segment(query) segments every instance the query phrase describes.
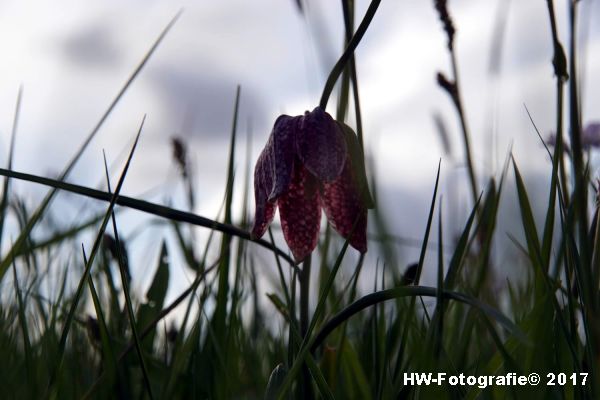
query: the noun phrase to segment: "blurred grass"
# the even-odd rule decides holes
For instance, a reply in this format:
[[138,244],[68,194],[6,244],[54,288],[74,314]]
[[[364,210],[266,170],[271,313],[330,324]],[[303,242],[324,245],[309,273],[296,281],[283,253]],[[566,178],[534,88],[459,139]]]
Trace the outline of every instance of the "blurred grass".
[[[14,172],[11,166],[21,95],[19,91],[7,168],[0,171],[5,178],[0,213],[0,239],[9,235],[3,224],[11,216],[20,229],[17,239],[7,250],[0,265],[0,358],[4,361],[0,381],[4,398],[166,398],[242,398],[481,399],[526,398],[591,399],[600,397],[598,369],[600,332],[600,212],[590,192],[586,153],[566,158],[560,133],[554,151],[549,153],[550,189],[543,220],[535,222],[531,197],[516,160],[509,154],[500,176],[489,176],[483,193],[471,162],[465,159],[474,203],[458,238],[449,245],[439,189],[441,162],[438,169],[424,232],[419,260],[405,267],[391,244],[386,211],[379,208],[375,176],[369,181],[376,208],[371,213],[369,255],[357,257],[331,228],[325,228],[312,259],[313,277],[308,279],[307,265],[296,266],[280,243],[280,233],[269,230],[269,240],[252,240],[248,234],[251,164],[248,147],[244,173],[237,166],[240,87],[235,96],[222,211],[214,219],[120,195],[133,149],[113,193],[70,184],[65,179],[78,158],[168,30],[172,20],[58,180]],[[379,1],[374,0],[355,34],[353,0],[342,1],[346,49],[326,83],[321,102],[326,104],[341,73],[336,118],[355,127],[362,157],[363,130],[354,50],[374,17]],[[114,207],[144,211],[167,221],[165,237],[154,251],[156,263],[140,267],[152,277],[145,291],[131,283],[128,248],[138,244],[123,240]],[[525,243],[513,239],[526,267],[519,281],[496,282],[493,251],[498,216],[511,162]],[[509,386],[419,386],[407,384],[403,374],[413,372],[483,375],[540,373],[544,384],[548,373],[564,373],[568,378],[566,386],[513,387]],[[42,240],[32,235],[33,228],[53,211],[50,200],[58,189],[109,202],[106,212],[82,218],[74,227],[58,227]],[[556,76],[557,132],[562,133],[564,84],[575,85],[576,49],[572,41],[569,64],[557,33],[553,0],[548,0]],[[33,212],[9,186],[10,178],[51,186],[51,192]],[[469,150],[469,132],[460,96],[452,37],[449,41],[454,78],[445,82],[459,113],[465,146]],[[167,295],[180,263],[195,274],[186,289],[170,302]],[[581,138],[577,87],[569,90],[571,145]],[[429,261],[435,260],[436,287],[420,286],[420,278]],[[204,247],[186,227],[189,223],[211,231]],[[434,2],[446,28],[453,23],[445,1]],[[193,204],[194,180],[182,172],[190,208]],[[80,255],[78,241],[93,239],[92,253]],[[243,187],[241,210],[234,212],[234,192]],[[429,237],[437,214],[437,244],[430,243]],[[571,29],[576,32],[577,3],[572,3]],[[273,292],[265,293],[264,282],[272,281]],[[347,121],[350,108],[354,107],[354,123]],[[110,219],[113,225],[112,235],[104,232]],[[580,374],[590,374],[584,386]]]

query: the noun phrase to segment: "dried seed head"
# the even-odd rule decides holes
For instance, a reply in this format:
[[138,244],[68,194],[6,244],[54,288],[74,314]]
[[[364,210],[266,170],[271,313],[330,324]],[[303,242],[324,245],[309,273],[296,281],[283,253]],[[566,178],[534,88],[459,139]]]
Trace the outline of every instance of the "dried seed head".
[[90,340],[93,344],[97,344],[101,342],[100,330],[99,325],[97,320],[91,316],[88,316],[87,320],[86,321],[86,327],[88,336]]
[[179,332],[177,328],[174,323],[171,323],[169,328],[167,332],[167,339],[170,343],[174,343],[176,340],[178,336]]
[[434,0],[436,10],[438,11],[440,20],[442,21],[443,27],[446,32],[448,40],[447,46],[451,51],[453,48],[453,42],[455,33],[455,29],[450,15],[447,8],[447,0]]
[[416,277],[418,267],[418,263],[413,263],[408,266],[403,275],[401,279],[401,283],[400,284],[404,286],[414,284]]
[[179,167],[181,173],[184,178],[186,178],[188,174],[187,149],[187,144],[180,138],[175,136],[171,138],[172,154],[174,160]]
[[456,99],[457,94],[458,94],[455,82],[452,81],[447,78],[443,73],[439,72],[437,74],[437,82],[439,86],[446,90],[449,95],[451,96],[453,100]]

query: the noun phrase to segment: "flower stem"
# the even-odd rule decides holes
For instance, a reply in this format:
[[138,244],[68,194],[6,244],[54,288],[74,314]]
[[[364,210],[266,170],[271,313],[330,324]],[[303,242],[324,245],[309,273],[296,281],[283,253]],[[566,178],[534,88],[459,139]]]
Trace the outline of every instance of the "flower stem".
[[576,56],[577,52],[576,29],[577,14],[576,9],[576,2],[572,2],[569,7],[570,37],[570,51],[569,64],[570,74],[569,97],[569,115],[572,157],[575,174],[575,186],[574,193],[578,193],[579,196],[572,198],[575,205],[575,209],[578,210],[580,243],[581,247],[580,252],[583,265],[588,265],[589,258],[589,247],[587,231],[588,227],[587,202],[587,180],[583,158],[583,152],[581,136],[580,112],[578,98],[578,88]]
[[344,52],[331,71],[325,84],[319,105],[323,110],[326,108],[329,98],[337,80],[351,58],[356,48],[360,42],[372,20],[378,7],[382,0],[372,0],[363,18],[354,35],[348,44]]
[[[300,332],[304,340],[307,333],[309,324],[309,306],[310,284],[310,277],[312,256],[310,254],[303,263],[303,267],[301,273],[299,274],[300,294]],[[310,371],[308,369],[306,365],[303,365],[302,372],[302,381],[298,388],[299,397],[303,399],[309,399],[313,398],[312,392]]]
[[[359,91],[355,58],[353,53],[350,58],[349,69],[350,80],[352,84],[352,88],[354,104],[356,124],[356,132],[360,146],[362,159],[364,160],[364,146],[362,132],[362,115],[360,105]],[[346,39],[348,44],[351,41],[354,30],[353,26],[354,24],[354,1],[351,8],[348,0],[342,0],[342,4],[346,29]]]

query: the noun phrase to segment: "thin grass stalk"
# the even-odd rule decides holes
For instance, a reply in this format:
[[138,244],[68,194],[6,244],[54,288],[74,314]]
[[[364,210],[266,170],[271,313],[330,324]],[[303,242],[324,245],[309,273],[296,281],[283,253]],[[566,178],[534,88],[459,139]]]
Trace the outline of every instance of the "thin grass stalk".
[[[361,157],[364,163],[364,149],[362,115],[360,103],[359,88],[358,83],[356,63],[356,57],[353,51],[351,55],[347,69],[345,70],[345,74],[349,74],[349,78],[352,85],[352,89],[356,124],[356,133],[360,147]],[[346,37],[347,44],[351,41],[354,33],[354,26],[355,4],[354,0],[342,0],[342,7],[343,11]],[[348,101],[347,108],[349,105],[349,99],[346,97]]]
[[[350,74],[350,64],[353,60],[350,60],[349,64],[344,68],[341,79],[336,115],[336,120],[341,121],[347,120],[346,119],[349,107]],[[344,22],[345,33],[344,42],[344,48],[346,48],[352,36],[353,30],[353,22],[352,18],[349,14],[349,2],[353,0],[341,0]]]
[[[111,209],[111,218],[114,237],[116,243],[117,259],[121,280],[121,284],[124,296],[131,329],[134,340],[137,356],[139,360],[145,385],[146,390],[151,400],[155,398],[154,397],[146,363],[142,350],[141,343],[137,328],[137,324],[135,318],[135,313],[133,309],[129,284],[128,272],[126,270],[124,256],[121,250],[121,243],[118,232],[115,213]],[[107,163],[105,153],[103,152],[107,186],[109,194],[112,191]]]
[[[227,361],[229,358],[229,353],[227,343],[227,305],[230,292],[229,281],[229,275],[231,255],[231,248],[232,236],[227,234],[223,234],[220,249],[220,264],[218,278],[218,285],[215,310],[213,317],[213,326],[208,328],[214,330],[214,336],[215,346],[213,350],[218,357],[222,359],[221,368],[215,368],[214,370],[212,394],[227,397],[231,396],[229,387],[226,380],[227,376]],[[224,217],[224,224],[231,224],[232,218],[232,211],[234,180],[235,173],[234,169],[236,140],[239,109],[240,93],[241,89],[238,84],[236,91],[230,139],[229,154],[228,160]]]
[[[590,154],[588,150],[587,165],[576,178],[581,186],[579,216],[579,230],[580,250],[585,282],[581,295],[584,300],[583,308],[587,310],[591,335],[586,342],[586,348],[588,348],[588,363],[592,377],[592,396],[598,397],[600,390],[598,363],[599,339],[600,329],[597,322],[600,314],[600,300],[598,296],[598,288],[595,277],[597,273],[593,270],[592,259],[592,250],[589,236],[585,234],[588,228],[588,185]],[[569,86],[570,120],[571,134],[581,139],[581,112],[579,80],[577,65],[579,55],[577,45],[577,38],[578,26],[577,21],[579,1],[573,0],[570,4],[569,13],[571,46],[570,47],[570,70],[572,78]],[[581,162],[581,154],[577,154],[573,148],[574,162]],[[581,150],[581,142],[578,149]],[[575,167],[577,173],[577,164]]]
[[577,68],[577,42],[576,38],[577,14],[577,1],[569,1],[569,27],[570,31],[569,64],[570,79],[569,90],[569,120],[571,140],[572,157],[575,176],[575,191],[579,193],[579,197],[574,199],[577,205],[579,233],[580,249],[582,260],[587,267],[589,256],[588,251],[589,249],[587,232],[588,226],[587,203],[587,183],[584,166],[581,133],[581,123],[579,118],[579,114]]
[[456,92],[454,100],[459,117],[462,129],[463,141],[465,152],[465,157],[467,164],[472,197],[473,201],[476,203],[479,192],[477,181],[477,175],[475,171],[475,167],[473,161],[470,139],[470,134],[462,99],[459,81],[459,76],[455,52],[451,49],[450,54],[454,84],[456,88]]
[[[576,189],[573,194],[573,200],[567,212],[565,235],[567,242],[568,259],[571,266],[571,273],[573,274],[574,286],[577,292],[577,296],[574,296],[580,301],[575,301],[574,307],[579,309],[585,337],[585,344],[583,350],[583,355],[584,365],[574,365],[576,370],[581,370],[585,365],[590,370],[590,374],[594,377],[596,368],[592,344],[592,331],[593,327],[589,326],[593,323],[593,318],[590,314],[592,310],[586,304],[586,300],[582,296],[585,288],[584,275],[582,262],[574,233],[577,216],[576,203],[576,199],[579,194]],[[598,390],[592,377],[592,392]],[[575,346],[580,343],[576,340],[575,343],[567,342],[571,347]],[[578,361],[577,356],[573,355],[574,361]],[[576,351],[572,348],[572,352]]]
[[[523,220],[523,224],[529,250],[524,252],[529,256],[536,275],[541,278],[541,282],[542,287],[536,290],[535,297],[536,300],[542,298],[545,293],[549,296],[553,308],[560,327],[564,335],[574,362],[577,363],[578,357],[577,355],[576,344],[569,340],[569,330],[563,316],[562,310],[554,293],[554,286],[548,274],[544,269],[541,263],[541,251],[531,212],[531,208],[529,202],[521,176],[513,158],[513,165],[517,182],[517,188]],[[573,232],[569,228],[569,221],[574,221],[573,203],[569,212],[570,216],[567,220],[567,232]],[[572,243],[571,250],[573,257],[577,259],[575,242],[572,236],[568,238]],[[585,308],[583,308],[584,316],[583,320],[586,336],[589,337],[589,332],[587,328],[587,319],[585,315]],[[575,267],[578,284],[581,276]],[[575,261],[576,266],[579,261]],[[574,368],[579,369],[577,365]]]
[[[365,309],[372,306],[388,300],[404,297],[437,297],[437,288],[418,286],[404,286],[371,293],[362,297],[332,317],[323,326],[310,342],[310,346],[313,352],[321,346],[323,342],[331,332],[346,321],[352,316]],[[501,325],[516,338],[524,343],[527,343],[527,338],[520,328],[504,315],[493,308],[475,298],[470,297],[461,293],[444,290],[443,295],[444,299],[457,301],[471,306],[489,316]]]
[[91,270],[95,257],[100,247],[104,232],[108,223],[113,209],[115,205],[123,184],[139,139],[145,119],[145,115],[139,128],[133,145],[126,163],[124,167],[106,213],[94,242],[88,263],[85,266],[84,273],[80,280],[66,320],[63,327],[60,338],[57,361],[51,376],[48,388],[48,395],[52,398],[56,398],[57,394],[55,384],[61,369],[68,335],[79,301],[83,291],[83,287]]
[[[576,320],[578,317],[575,307],[577,306],[577,301],[574,296],[573,291],[574,286],[572,280],[572,268],[569,267],[573,265],[570,252],[567,250],[569,246],[568,242],[569,238],[566,225],[565,218],[566,213],[564,209],[565,205],[564,200],[559,195],[560,219],[560,224],[562,235],[560,248],[561,247],[562,258],[564,265],[564,272],[567,288],[567,306],[569,313],[569,326],[571,333],[571,342],[578,342],[577,324]],[[574,361],[575,369],[579,369],[579,365],[580,361],[578,355]]]
[[[364,263],[365,253],[361,253],[353,274],[348,285],[350,288],[350,292],[348,298],[348,300],[350,303],[354,301],[356,296],[356,290],[359,277]],[[347,328],[347,324],[343,324],[341,333],[339,337],[338,343],[336,347],[338,350],[337,352],[334,366],[337,367],[341,365],[341,360],[344,353],[344,348],[346,344],[347,340],[346,333]],[[337,368],[333,370],[335,374],[333,382],[334,384],[336,381],[337,375]],[[336,310],[338,306],[336,303]],[[345,293],[348,289],[344,290]],[[340,297],[340,302],[342,300]]]
[[[433,219],[437,197],[441,167],[441,160],[440,158],[438,165],[437,173],[429,211],[428,217],[418,263],[414,281],[412,284],[419,285],[420,278],[429,241],[429,237]],[[411,297],[406,314],[406,318],[401,338],[401,346],[403,346],[404,341],[408,338],[409,330],[409,316],[416,315],[415,311],[416,297]],[[422,298],[420,300],[427,317],[428,317]],[[399,366],[401,360],[401,356],[399,356],[397,362],[397,366]]]
[[[179,371],[179,367],[184,362],[179,360],[188,356],[180,350],[172,364],[176,366],[171,368],[163,392],[163,397],[168,397],[174,387]],[[211,268],[217,268],[220,263],[220,258],[210,269],[205,269],[206,262],[208,255],[208,251],[215,236],[216,230],[210,230],[210,232],[204,248],[203,257],[196,271],[196,279],[206,276]],[[183,320],[180,327],[180,332],[186,332],[192,309],[196,297],[197,285],[190,292],[191,294],[185,311]],[[203,312],[201,308],[208,295],[209,288],[213,285],[214,281],[205,285],[204,290],[199,301],[199,313]],[[199,314],[197,323],[192,327],[192,334],[200,335],[201,323],[201,319]],[[178,336],[175,347],[180,348],[184,343],[184,335]],[[219,217],[225,204],[226,197],[224,197],[222,205],[216,215],[215,220],[219,219]]]
[[[556,132],[557,142],[556,147],[561,147],[561,151],[564,150],[563,137],[563,126],[564,84],[569,79],[567,61],[563,46],[559,40],[553,0],[547,0],[548,11],[551,28],[553,44],[553,65],[556,78],[556,91],[557,95],[556,106],[556,116],[557,120],[556,125]],[[567,208],[570,202],[567,177],[564,162],[559,162],[561,183],[564,202]],[[561,161],[563,160],[563,152],[558,153]]]
[[438,221],[438,239],[439,243],[438,258],[437,291],[436,300],[436,312],[437,318],[432,319],[436,322],[435,330],[434,355],[438,359],[442,348],[443,329],[444,309],[444,297],[443,299],[444,284],[443,273],[444,269],[443,250],[442,252],[443,243],[442,203],[440,201]]
[[428,244],[431,227],[433,219],[434,213],[437,197],[437,193],[439,185],[439,180],[441,168],[441,158],[438,163],[438,167],[436,177],[433,194],[429,211],[428,219],[425,230],[424,239],[422,243],[421,250],[419,257],[418,265],[415,277],[414,284],[418,285],[419,283],[423,267]]
[[[34,380],[33,372],[32,349],[30,337],[25,308],[26,304],[22,296],[21,290],[19,286],[19,281],[15,264],[13,259],[12,267],[13,271],[13,281],[15,293],[17,299],[19,324],[21,328],[24,348],[25,362],[25,367],[28,379],[33,382]],[[33,393],[35,397],[36,388],[33,386]]]
[[[580,110],[579,106],[577,70],[577,1],[571,1],[569,5],[570,50],[569,67],[570,74],[569,97],[569,115],[572,153],[575,176],[575,193],[573,201],[576,205],[579,246],[579,267],[578,275],[580,273],[579,286],[584,314],[584,323],[589,326],[597,317],[598,310],[597,287],[592,287],[593,281],[591,267],[590,243],[588,235],[588,210],[587,169],[584,165],[581,132]],[[588,332],[585,346],[587,353],[587,361],[592,377],[592,392],[595,396],[598,390],[596,362],[597,348],[597,328],[593,326],[594,333]]]
[[[236,256],[236,264],[234,282],[234,286],[232,294],[232,302],[229,325],[232,326],[236,325],[239,321],[236,310],[240,302],[241,290],[241,281],[243,278],[242,273],[244,269],[243,267],[247,266],[247,250],[245,241],[239,240],[237,244]],[[244,185],[242,205],[241,227],[248,228],[248,207],[247,207],[249,195],[250,179],[250,142],[246,141],[246,165],[244,177]],[[231,328],[228,333],[228,341],[230,344],[233,337]]]
[[460,82],[454,45],[454,37],[455,31],[452,20],[447,8],[447,0],[433,0],[447,35],[447,47],[450,57],[452,77],[449,81],[441,72],[437,75],[438,83],[450,96],[455,106],[460,121],[466,160],[473,203],[475,203],[479,195],[477,176],[472,158],[469,129],[463,104],[460,86]]
[[[330,399],[335,399],[322,373],[311,354],[306,355],[306,366],[309,372],[317,384],[320,393],[323,398]],[[290,319],[290,315],[286,313],[281,307],[275,307],[287,321],[290,328],[291,335],[295,342],[301,342],[303,338],[300,333],[297,326],[294,321]],[[301,397],[305,399],[308,397]]]
[[[22,99],[23,87],[20,85],[17,97],[11,135],[8,160],[7,165],[7,169],[12,169],[14,154],[15,141],[20,113]],[[10,178],[5,177],[3,188],[2,197],[0,204],[0,250],[2,247],[2,243],[5,221],[7,213],[7,207],[9,200],[9,188]]]
[[[294,269],[291,274],[292,275],[290,285],[290,295],[291,299],[289,312],[291,321],[296,325],[296,296],[298,276],[299,274],[298,270]],[[290,324],[288,332],[288,369],[294,364],[297,352],[302,341],[297,341],[294,336],[292,330],[293,327]]]
[[[126,196],[119,196],[116,201],[117,205],[133,209],[178,222],[184,222],[214,230],[233,236],[256,243],[261,246],[277,253],[282,259],[286,260],[291,267],[295,269],[295,261],[284,251],[274,246],[269,242],[262,239],[253,239],[248,231],[235,226],[231,224],[222,223],[193,213],[183,211]],[[0,175],[36,183],[57,188],[62,190],[103,201],[110,202],[111,198],[110,194],[99,190],[34,175],[4,169],[0,167]]]
[[[112,378],[117,377],[117,385],[119,393],[123,395],[123,389],[121,386],[124,380],[120,373],[119,366],[116,360],[114,351],[105,318],[101,307],[101,303],[94,284],[92,276],[88,274],[88,285],[93,302],[99,327],[101,341],[105,359],[103,360],[105,367],[103,373],[108,375]],[[84,264],[88,264],[88,261],[84,246],[82,244],[82,251]],[[109,379],[108,387],[112,387],[112,383]]]
[[337,80],[347,64],[350,60],[356,48],[362,39],[370,24],[382,0],[372,0],[366,12],[364,17],[342,55],[332,69],[325,84],[319,104],[320,107],[325,110],[330,96]]
[[334,283],[335,277],[340,267],[349,244],[349,241],[355,230],[359,220],[358,216],[353,223],[353,227],[349,236],[345,241],[333,267],[327,282],[321,294],[320,295],[318,303],[309,325],[308,329],[300,346],[300,349],[290,370],[281,386],[278,398],[283,400],[292,383],[293,379],[304,362],[306,356],[309,352],[311,342],[312,333],[319,318],[324,311],[326,301],[330,291]]
[[[283,269],[278,255],[274,254],[279,277],[282,288],[287,305],[288,309],[290,309],[291,302],[291,298],[289,292],[283,272]],[[268,229],[269,238],[271,242],[274,246],[274,237],[270,226]]]
[[[300,335],[302,340],[306,340],[306,336],[308,331],[309,325],[310,289],[310,280],[312,259],[312,255],[309,255],[305,260],[299,277],[300,295],[299,302],[300,300]],[[298,386],[298,397],[302,399],[311,399],[315,396],[312,392],[310,373],[307,366],[303,364],[302,371],[302,382]]]

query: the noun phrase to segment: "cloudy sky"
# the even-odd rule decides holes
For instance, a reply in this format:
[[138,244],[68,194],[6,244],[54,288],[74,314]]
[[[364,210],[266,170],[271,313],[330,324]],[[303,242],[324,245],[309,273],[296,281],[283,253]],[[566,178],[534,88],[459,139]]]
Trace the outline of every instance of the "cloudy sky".
[[[197,213],[210,217],[216,215],[223,194],[228,142],[237,83],[242,87],[237,168],[244,171],[246,139],[252,131],[252,163],[260,151],[278,114],[299,114],[316,105],[329,70],[342,52],[343,27],[340,1],[305,0],[303,15],[292,0],[155,1],[63,0],[53,2],[22,0],[0,2],[0,154],[6,154],[18,88],[23,85],[24,90],[14,169],[49,176],[61,171],[168,21],[183,7],[183,14],[100,131],[68,180],[93,187],[103,181],[102,148],[118,168],[144,114],[148,114],[142,138],[123,192],[133,196],[158,188],[151,200],[184,206],[169,195],[180,190],[171,160],[170,138],[175,134],[187,139],[197,172]],[[446,94],[436,86],[435,76],[438,71],[451,72],[444,34],[431,0],[384,0],[356,54],[367,152],[380,185],[380,196],[395,234],[408,238],[422,237],[438,160],[442,158],[442,195],[451,234],[465,222],[469,205],[458,120]],[[510,145],[534,195],[544,197],[548,182],[548,160],[524,109],[526,104],[542,134],[552,131],[554,123],[554,83],[549,22],[545,0],[451,0],[450,10],[457,28],[456,46],[464,100],[472,136],[474,159],[482,188],[490,175],[498,176]],[[600,4],[590,0],[582,0],[581,43],[585,55],[582,67],[584,122],[600,119],[600,75],[600,23]],[[520,237],[518,226],[510,223],[515,214],[515,197],[509,190],[504,199],[503,212],[509,219],[498,228]],[[439,115],[447,124],[452,152],[445,151],[432,116]],[[567,41],[566,0],[556,0],[560,39]],[[17,183],[19,192],[37,199],[46,190],[29,184]],[[494,31],[503,28],[500,59],[492,63]],[[361,18],[369,2],[357,0],[357,18]],[[414,248],[401,249],[408,263],[416,255]],[[77,217],[65,207],[66,219]]]

